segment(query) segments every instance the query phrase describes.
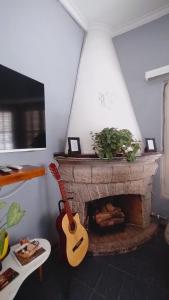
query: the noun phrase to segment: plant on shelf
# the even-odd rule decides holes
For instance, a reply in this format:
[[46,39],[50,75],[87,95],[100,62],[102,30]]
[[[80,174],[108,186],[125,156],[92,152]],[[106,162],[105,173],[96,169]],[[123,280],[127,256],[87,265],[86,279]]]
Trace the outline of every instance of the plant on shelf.
[[[6,213],[0,220],[0,261],[4,257],[7,251],[8,245],[8,235],[7,230],[20,222],[23,217],[25,213],[25,211],[21,209],[20,203],[14,202],[12,203],[11,203]],[[0,209],[2,209],[6,207],[6,202],[2,201],[0,201]]]
[[134,139],[131,132],[127,129],[105,128],[101,131],[96,133],[91,132],[92,139],[93,143],[93,149],[98,156],[103,159],[104,158],[111,160],[115,157],[124,157],[130,162],[134,161],[136,158],[137,153],[140,148],[140,142]]

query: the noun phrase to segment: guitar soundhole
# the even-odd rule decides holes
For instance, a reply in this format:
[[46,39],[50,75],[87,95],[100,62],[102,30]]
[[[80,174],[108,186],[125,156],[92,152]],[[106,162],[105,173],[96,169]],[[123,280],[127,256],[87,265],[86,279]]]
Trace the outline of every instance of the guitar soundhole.
[[76,244],[73,249],[73,252],[75,252],[80,246],[83,241],[83,236]]
[[77,227],[77,225],[75,221],[70,224],[69,225],[69,229],[70,233],[74,233],[76,231]]

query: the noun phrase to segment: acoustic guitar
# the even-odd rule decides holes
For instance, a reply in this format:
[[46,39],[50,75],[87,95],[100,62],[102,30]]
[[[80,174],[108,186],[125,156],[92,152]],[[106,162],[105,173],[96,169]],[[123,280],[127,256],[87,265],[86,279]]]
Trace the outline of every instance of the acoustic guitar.
[[61,177],[56,165],[54,163],[50,163],[49,168],[52,174],[57,181],[58,182],[62,198],[60,202],[64,202],[64,209],[60,210],[60,214],[56,220],[56,227],[59,234],[60,240],[60,245],[64,254],[64,256],[72,267],[78,266],[82,261],[87,253],[89,241],[88,240],[88,235],[86,229],[81,225],[80,220],[78,213],[73,214],[69,205],[68,198],[64,186],[64,182]]

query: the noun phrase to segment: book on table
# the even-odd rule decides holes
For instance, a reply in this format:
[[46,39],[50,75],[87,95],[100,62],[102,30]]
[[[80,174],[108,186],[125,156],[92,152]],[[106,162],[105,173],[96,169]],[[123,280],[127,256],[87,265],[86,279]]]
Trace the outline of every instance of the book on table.
[[40,244],[37,240],[32,240],[34,241],[29,241],[29,242],[19,247],[13,251],[14,254],[16,258],[20,265],[24,266],[25,265],[33,261],[42,254],[46,251]]
[[15,269],[9,268],[8,269],[4,271],[4,272],[0,274],[0,291],[4,288],[20,274],[14,270]]

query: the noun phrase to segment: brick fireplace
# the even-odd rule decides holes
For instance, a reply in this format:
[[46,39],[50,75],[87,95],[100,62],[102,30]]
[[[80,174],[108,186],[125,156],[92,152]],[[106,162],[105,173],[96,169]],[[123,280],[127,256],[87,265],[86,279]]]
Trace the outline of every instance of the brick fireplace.
[[124,160],[119,159],[110,161],[93,158],[56,157],[59,164],[59,170],[63,179],[65,182],[65,189],[72,199],[70,200],[70,204],[73,210],[79,213],[81,221],[84,226],[88,227],[88,216],[87,212],[89,203],[95,200],[110,197],[113,199],[119,197],[127,216],[127,223],[123,230],[102,235],[97,235],[89,230],[89,238],[90,242],[89,249],[94,255],[101,255],[105,253],[118,253],[130,251],[136,248],[150,238],[155,232],[157,228],[157,224],[151,223],[151,217],[150,219],[151,208],[152,176],[155,174],[158,167],[157,161],[161,155],[159,154],[153,154],[140,157],[133,163],[129,163]]

